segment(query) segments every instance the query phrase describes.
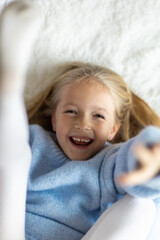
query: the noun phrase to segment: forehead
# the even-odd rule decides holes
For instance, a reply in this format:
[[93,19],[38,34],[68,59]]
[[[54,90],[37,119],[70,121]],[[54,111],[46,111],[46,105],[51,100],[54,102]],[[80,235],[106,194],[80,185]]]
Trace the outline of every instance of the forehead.
[[102,107],[107,107],[108,109],[109,104],[113,109],[114,103],[114,102],[111,94],[107,87],[103,84],[98,82],[93,79],[90,79],[86,81],[85,80],[79,81],[77,81],[73,83],[68,84],[62,87],[60,95],[60,102],[58,103],[64,104],[68,104],[66,103],[72,104],[83,105],[83,103],[85,104]]
[[91,94],[96,95],[104,93],[105,94],[109,94],[109,91],[106,86],[105,86],[99,82],[94,80],[95,79],[83,79],[85,80],[77,81],[73,82],[66,85],[62,87],[61,92],[61,97],[65,97],[65,96],[69,97],[71,95],[75,97],[77,96],[78,97]]

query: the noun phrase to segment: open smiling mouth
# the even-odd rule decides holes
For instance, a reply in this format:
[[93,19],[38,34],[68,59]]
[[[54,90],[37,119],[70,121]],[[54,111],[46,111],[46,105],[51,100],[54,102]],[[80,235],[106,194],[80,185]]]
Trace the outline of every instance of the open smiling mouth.
[[70,141],[72,144],[73,145],[76,147],[81,148],[85,148],[89,146],[93,141],[93,139],[86,137],[69,137]]

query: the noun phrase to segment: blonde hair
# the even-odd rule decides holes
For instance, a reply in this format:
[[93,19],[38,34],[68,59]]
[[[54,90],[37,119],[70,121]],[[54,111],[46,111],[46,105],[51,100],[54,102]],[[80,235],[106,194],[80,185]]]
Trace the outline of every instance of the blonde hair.
[[28,117],[30,123],[35,123],[39,124],[48,130],[52,130],[51,121],[51,114],[55,111],[59,101],[60,92],[63,86],[76,81],[81,81],[90,78],[103,84],[110,92],[114,100],[115,106],[115,121],[121,125],[119,132],[114,139],[113,142],[125,141],[134,136],[138,134],[141,129],[148,125],[154,125],[160,127],[160,119],[156,113],[150,108],[148,104],[131,91],[120,75],[109,69],[104,67],[87,63],[77,62],[73,62],[64,66],[64,70],[62,74],[54,80],[51,83],[43,93],[39,97],[32,108],[28,109]]

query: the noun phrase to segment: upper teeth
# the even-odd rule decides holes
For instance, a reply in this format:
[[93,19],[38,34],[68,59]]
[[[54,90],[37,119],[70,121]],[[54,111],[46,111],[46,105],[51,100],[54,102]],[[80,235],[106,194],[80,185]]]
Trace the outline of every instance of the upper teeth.
[[90,140],[77,138],[73,137],[71,138],[75,141],[84,142],[88,142],[86,143],[90,142]]

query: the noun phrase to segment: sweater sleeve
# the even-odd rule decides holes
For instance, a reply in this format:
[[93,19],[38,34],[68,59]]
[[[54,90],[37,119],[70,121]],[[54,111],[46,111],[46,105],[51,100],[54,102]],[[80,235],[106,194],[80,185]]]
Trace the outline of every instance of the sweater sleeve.
[[118,175],[135,170],[138,166],[138,162],[133,152],[133,145],[141,143],[148,147],[160,143],[160,129],[156,127],[150,126],[141,131],[139,135],[134,138],[123,144],[116,145],[112,145],[109,147],[104,159],[101,169],[101,182],[103,191],[102,189],[102,202],[107,200],[107,202],[112,202],[116,200],[118,194],[124,195],[123,194],[127,193],[133,196],[147,198],[155,199],[156,198],[160,198],[160,173],[152,179],[146,182],[145,184],[137,185],[133,187],[124,187],[119,184],[116,179]]

